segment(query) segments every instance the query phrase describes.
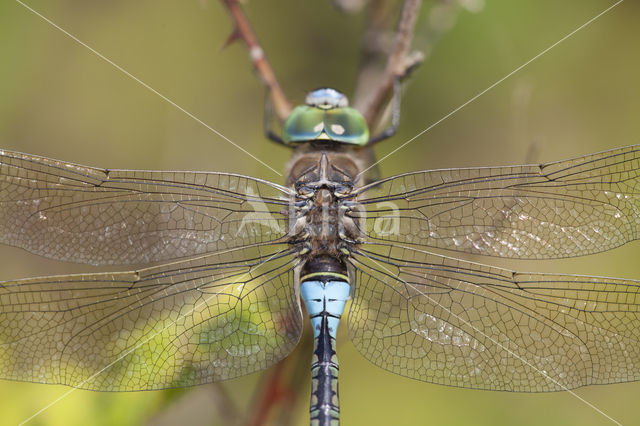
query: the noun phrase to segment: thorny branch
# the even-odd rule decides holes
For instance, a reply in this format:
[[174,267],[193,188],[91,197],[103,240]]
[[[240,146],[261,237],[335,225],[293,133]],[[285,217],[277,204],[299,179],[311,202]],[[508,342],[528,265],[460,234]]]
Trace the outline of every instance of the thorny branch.
[[[394,80],[404,76],[423,61],[425,56],[422,52],[410,51],[415,26],[422,0],[349,0],[334,0],[334,4],[343,11],[358,12],[366,3],[369,15],[362,45],[362,59],[357,79],[353,106],[362,112],[371,129],[384,121],[387,109],[388,99],[392,96]],[[228,40],[227,45],[242,38],[248,48],[251,60],[259,76],[269,90],[270,99],[280,123],[287,118],[291,110],[291,105],[284,93],[248,20],[242,10],[238,0],[220,0],[228,11],[234,24],[234,29]],[[475,12],[482,10],[483,0],[440,0],[431,7],[426,26],[422,49],[427,55],[439,37],[453,26],[457,12],[462,8]],[[395,17],[395,12],[400,1],[404,4],[394,34],[389,36]],[[383,62],[386,62],[381,72],[379,65]]]
[[[370,126],[380,117],[388,99],[392,91],[394,79],[405,74],[407,70],[413,67],[423,60],[421,54],[409,54],[413,30],[422,0],[404,0],[404,4],[394,40],[393,48],[388,55],[387,65],[381,77],[375,79],[374,90],[370,90],[372,86],[369,82],[374,74],[368,67],[362,67],[358,81],[358,87],[365,87],[370,89],[366,96],[356,96],[357,101],[354,106],[362,112]],[[234,29],[228,40],[227,45],[241,38],[245,43],[249,51],[251,60],[258,74],[269,90],[271,100],[278,118],[282,123],[291,112],[291,105],[286,97],[246,16],[237,0],[221,0],[228,11],[234,24]],[[371,7],[371,20],[368,32],[371,37],[376,36],[383,32],[381,27],[385,25],[385,18],[390,9],[387,5],[395,3],[382,0],[376,0]],[[358,102],[362,98],[365,102]],[[384,13],[379,12],[384,9]]]
[[[394,80],[403,76],[412,68],[419,64],[423,59],[423,55],[418,52],[410,54],[411,41],[413,37],[413,32],[421,4],[421,0],[405,0],[395,34],[392,47],[389,53],[385,68],[381,76],[375,78],[375,85],[370,84],[376,72],[372,69],[375,65],[374,61],[365,59],[366,63],[361,67],[357,82],[358,94],[354,106],[362,112],[369,126],[373,127],[381,117],[383,111],[387,101],[392,94]],[[388,12],[385,1],[377,0],[371,7],[370,22],[365,39],[365,43],[369,42],[378,37],[382,31]],[[373,42],[379,44],[379,40]]]
[[258,74],[269,90],[269,95],[278,118],[283,122],[291,111],[291,105],[281,88],[270,64],[267,59],[264,51],[260,45],[254,32],[246,16],[243,12],[237,0],[222,0],[222,2],[228,10],[235,27],[226,44],[228,45],[239,39],[243,40],[248,48],[251,60]]
[[[454,26],[458,13],[463,9],[475,14],[484,8],[484,0],[438,0],[430,8],[425,22],[420,28],[418,40],[420,51],[409,51],[415,20],[418,13],[419,1],[406,0],[392,41],[389,29],[393,27],[396,18],[394,12],[397,8],[398,1],[382,0],[370,0],[368,22],[363,39],[361,64],[358,74],[353,106],[362,112],[371,128],[383,122],[388,109],[386,100],[391,96],[389,78],[398,75],[418,65],[428,56],[440,37]],[[387,64],[384,71],[380,71],[381,65],[385,60]]]

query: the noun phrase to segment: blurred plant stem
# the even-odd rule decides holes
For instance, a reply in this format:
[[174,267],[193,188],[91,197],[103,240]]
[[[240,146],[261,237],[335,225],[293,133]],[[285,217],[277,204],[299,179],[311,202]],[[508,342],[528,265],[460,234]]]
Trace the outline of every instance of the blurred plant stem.
[[[386,41],[390,22],[393,18],[393,9],[389,7],[390,2],[382,0],[376,0],[370,5],[369,16],[362,44],[362,59],[357,79],[354,100],[354,107],[362,112],[370,128],[374,126],[383,114],[388,100],[393,94],[393,85],[395,80],[403,77],[409,70],[417,65],[422,61],[423,57],[419,52],[410,53],[411,43],[416,22],[421,5],[421,0],[405,0],[391,45],[388,49]],[[381,74],[378,69],[380,60],[386,57],[386,65]]]
[[242,10],[237,0],[222,0],[223,5],[226,7],[234,24],[234,28],[225,45],[229,45],[237,40],[242,39],[245,43],[249,52],[250,59],[254,66],[256,71],[263,82],[269,90],[269,94],[276,113],[280,121],[284,121],[291,111],[291,105],[281,88],[281,87],[270,64],[267,59],[266,54],[259,43],[255,34],[246,16]]

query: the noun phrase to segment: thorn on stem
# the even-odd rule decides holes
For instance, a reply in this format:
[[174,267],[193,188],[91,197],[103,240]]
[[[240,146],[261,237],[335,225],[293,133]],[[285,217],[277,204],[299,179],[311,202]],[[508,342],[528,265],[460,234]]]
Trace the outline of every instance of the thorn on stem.
[[235,27],[223,45],[223,49],[228,47],[235,42],[241,39],[241,35],[237,27]]

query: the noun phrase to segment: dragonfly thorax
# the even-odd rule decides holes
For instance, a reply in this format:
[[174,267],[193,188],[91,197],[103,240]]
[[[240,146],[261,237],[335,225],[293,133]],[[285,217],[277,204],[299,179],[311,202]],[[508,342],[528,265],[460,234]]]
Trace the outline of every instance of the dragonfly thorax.
[[296,213],[297,222],[294,228],[295,232],[291,239],[292,243],[298,246],[301,252],[307,253],[311,259],[320,255],[341,258],[349,254],[349,244],[359,239],[359,233],[351,218],[346,214],[351,208],[353,203],[348,200],[356,182],[358,167],[352,162],[348,161],[340,153],[330,152],[323,152],[319,154],[308,154],[301,156],[291,169],[290,179],[295,182],[294,188],[297,194]]
[[291,144],[319,141],[326,141],[341,144],[363,146],[369,141],[369,131],[366,121],[359,111],[348,106],[348,100],[346,96],[334,89],[328,88],[322,88],[310,92],[306,98],[306,104],[297,106],[286,120],[283,126],[282,140],[286,143]]

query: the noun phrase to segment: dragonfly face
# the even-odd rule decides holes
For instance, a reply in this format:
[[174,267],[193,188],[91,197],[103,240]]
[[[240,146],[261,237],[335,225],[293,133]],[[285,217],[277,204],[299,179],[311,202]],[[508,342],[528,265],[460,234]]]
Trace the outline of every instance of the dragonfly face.
[[368,127],[361,113],[355,109],[348,107],[348,101],[345,95],[334,89],[322,88],[310,92],[306,98],[306,105],[299,106],[294,109],[283,125],[283,141],[288,144],[303,143],[311,141],[320,141],[324,140],[333,142],[337,144],[345,144],[357,146],[365,145],[369,140],[369,132]]
[[358,178],[363,168],[357,152],[368,131],[332,91],[311,95],[313,103],[293,112],[284,136],[295,148],[285,186],[246,176],[211,172],[169,172],[99,169],[11,151],[0,151],[0,241],[54,259],[101,265],[155,263],[150,267],[130,272],[42,277],[0,282],[0,375],[5,379],[64,384],[92,390],[145,390],[194,385],[236,377],[266,368],[288,355],[300,339],[302,320],[297,284],[312,317],[316,342],[312,372],[315,382],[311,417],[324,424],[338,418],[335,332],[347,297],[353,295],[347,324],[352,342],[367,359],[388,371],[423,381],[470,388],[531,392],[564,390],[586,385],[640,380],[640,283],[634,280],[554,274],[522,273],[473,263],[435,253],[434,249],[518,259],[550,259],[599,253],[637,239],[640,233],[640,146],[631,146],[559,162],[537,165],[420,171],[394,176],[367,185]]

